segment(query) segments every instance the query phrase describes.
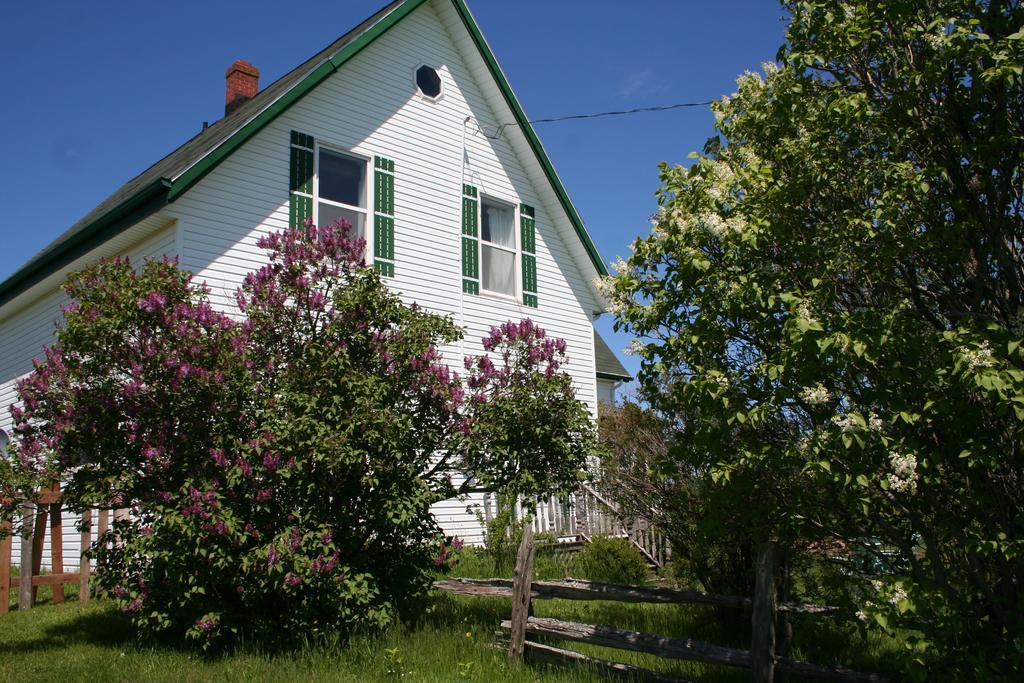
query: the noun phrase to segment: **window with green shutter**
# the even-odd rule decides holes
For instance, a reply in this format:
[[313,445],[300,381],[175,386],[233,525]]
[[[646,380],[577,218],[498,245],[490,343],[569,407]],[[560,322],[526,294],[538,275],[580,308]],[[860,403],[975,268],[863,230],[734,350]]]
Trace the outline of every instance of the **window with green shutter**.
[[365,239],[376,271],[385,276],[393,277],[395,272],[394,236],[395,224],[394,189],[395,164],[393,160],[378,156],[373,157],[372,215],[369,206],[368,185],[370,160],[343,150],[332,148],[310,135],[292,131],[290,141],[289,227],[300,227],[310,218],[320,227],[345,220],[353,227],[349,237]]
[[312,217],[315,143],[314,137],[291,130],[290,157],[289,208],[289,226],[293,228],[301,227],[307,219]]
[[380,157],[374,157],[374,232],[373,236],[374,266],[381,275],[393,277],[395,273],[394,252],[394,161]]
[[479,201],[477,188],[466,183],[463,187],[462,222],[462,288],[465,293],[478,294],[480,290],[479,275],[479,233],[478,229],[479,217],[478,205]]
[[534,208],[523,203],[520,207],[520,242],[521,246],[523,303],[534,308],[538,307],[536,263],[536,233]]

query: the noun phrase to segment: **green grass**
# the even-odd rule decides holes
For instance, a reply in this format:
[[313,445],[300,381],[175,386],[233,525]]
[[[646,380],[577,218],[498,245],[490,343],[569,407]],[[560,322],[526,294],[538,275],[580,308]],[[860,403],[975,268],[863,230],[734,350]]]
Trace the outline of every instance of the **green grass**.
[[[242,647],[232,653],[207,657],[184,648],[137,643],[130,622],[105,601],[48,606],[0,617],[0,681],[94,680],[99,681],[261,681],[338,680],[383,681],[401,679],[415,681],[596,681],[589,670],[528,667],[519,671],[508,670],[503,653],[494,648],[499,623],[510,616],[509,600],[470,598],[435,592],[429,596],[414,623],[397,626],[382,634],[356,636],[346,645],[312,646],[293,652],[270,654],[254,647]],[[554,600],[535,602],[535,614],[672,636],[690,637],[722,645],[747,648],[750,628],[741,616],[730,625],[720,623],[711,609],[694,606],[652,605]],[[892,671],[898,652],[896,643],[864,639],[855,630],[825,618],[799,620],[795,626],[796,655],[818,663],[840,663],[867,671]],[[588,654],[634,664],[700,681],[744,681],[748,677],[742,670],[684,662],[672,662],[641,654],[577,644],[562,645]],[[456,571],[456,575],[494,575],[486,557],[471,555]],[[548,568],[556,575],[557,561]]]

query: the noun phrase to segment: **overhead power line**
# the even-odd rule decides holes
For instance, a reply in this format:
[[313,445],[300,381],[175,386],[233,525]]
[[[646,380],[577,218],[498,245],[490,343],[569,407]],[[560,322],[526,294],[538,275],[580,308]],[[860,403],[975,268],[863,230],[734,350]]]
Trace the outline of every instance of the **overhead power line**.
[[[647,107],[640,107],[624,110],[609,111],[536,119],[529,121],[530,124],[562,122],[572,120],[579,120],[615,116],[631,115],[639,113],[658,112],[684,108],[691,108],[707,106],[712,104],[714,100],[680,103]],[[489,139],[499,139],[506,128],[521,125],[517,122],[510,122],[499,125],[493,135],[489,135],[478,125],[479,132]]]

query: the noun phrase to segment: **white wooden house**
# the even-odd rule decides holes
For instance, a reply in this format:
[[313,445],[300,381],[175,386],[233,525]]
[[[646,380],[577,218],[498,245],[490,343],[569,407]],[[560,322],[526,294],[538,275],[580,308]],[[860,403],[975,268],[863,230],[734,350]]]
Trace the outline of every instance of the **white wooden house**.
[[[226,116],[125,184],[0,285],[0,429],[11,430],[6,407],[15,400],[14,384],[52,337],[62,298],[59,287],[67,273],[105,256],[127,255],[138,262],[147,257],[173,256],[211,287],[214,304],[229,310],[244,274],[260,266],[265,254],[255,246],[260,235],[289,227],[310,214],[320,225],[342,215],[358,226],[368,241],[368,254],[390,287],[429,310],[449,314],[466,329],[465,342],[444,351],[453,366],[466,354],[480,351],[480,340],[492,324],[529,316],[554,335],[567,339],[578,396],[596,410],[598,399],[610,400],[614,384],[629,377],[616,358],[595,335],[592,321],[604,305],[591,280],[607,270],[543,148],[463,0],[396,0],[286,75],[260,91],[255,67],[238,61],[227,70]],[[466,508],[474,501],[446,501],[434,509],[445,530],[476,542],[480,526]],[[68,523],[64,556],[77,559],[77,536]]]

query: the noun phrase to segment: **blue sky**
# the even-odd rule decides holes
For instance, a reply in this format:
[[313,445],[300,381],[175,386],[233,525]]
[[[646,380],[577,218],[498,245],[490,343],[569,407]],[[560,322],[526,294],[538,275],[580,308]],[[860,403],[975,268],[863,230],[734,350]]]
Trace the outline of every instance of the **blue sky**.
[[[119,186],[223,114],[224,70],[235,58],[247,59],[261,70],[261,84],[270,83],[381,7],[386,0],[350,0],[296,4],[253,0],[237,2],[178,0],[173,3],[104,0],[99,2],[42,0],[34,3],[11,3],[4,8],[0,36],[5,102],[0,108],[0,194],[4,209],[0,222],[0,279],[6,277]],[[530,118],[538,118],[712,99],[735,91],[735,76],[773,58],[783,38],[782,10],[771,0],[698,1],[694,0],[469,0],[469,5]],[[654,211],[658,162],[681,163],[713,133],[711,112],[704,108],[540,125],[536,129],[606,261],[627,253],[632,238],[649,230],[648,216]],[[613,335],[607,314],[597,325],[632,372],[636,361],[621,354],[629,337]]]

